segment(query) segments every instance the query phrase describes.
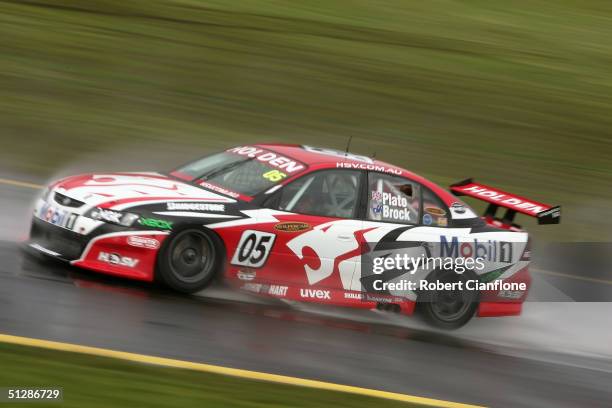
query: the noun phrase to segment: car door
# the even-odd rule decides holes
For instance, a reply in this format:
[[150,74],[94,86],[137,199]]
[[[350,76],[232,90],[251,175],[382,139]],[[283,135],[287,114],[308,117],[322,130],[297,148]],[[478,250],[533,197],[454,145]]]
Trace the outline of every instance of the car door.
[[[427,270],[416,271],[414,275],[406,274],[412,268],[407,264],[407,269],[387,270],[382,274],[373,273],[371,260],[376,257],[391,257],[397,254],[407,254],[413,258],[438,256],[440,237],[446,232],[450,214],[443,201],[427,188],[406,177],[376,172],[368,172],[366,186],[367,202],[364,219],[364,228],[371,228],[364,237],[368,244],[369,258],[363,258],[363,263],[358,263],[352,286],[356,290],[373,291],[372,285],[374,280],[395,281],[408,278],[417,280],[427,275]],[[394,292],[389,294],[406,296],[405,293]]]
[[323,296],[322,291],[313,290],[322,288],[339,289],[350,286],[360,254],[359,234],[364,224],[358,217],[365,174],[358,170],[334,169],[313,171],[282,187],[265,206],[284,212],[275,216],[279,222],[270,228],[270,232],[275,233],[275,241],[271,256],[264,273],[267,280],[303,288],[299,293],[302,298]]

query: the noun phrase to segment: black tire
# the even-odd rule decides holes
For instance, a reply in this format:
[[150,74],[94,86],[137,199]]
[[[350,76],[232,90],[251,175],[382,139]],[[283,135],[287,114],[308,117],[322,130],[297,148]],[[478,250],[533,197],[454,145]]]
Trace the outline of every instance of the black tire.
[[458,291],[425,291],[419,294],[418,305],[420,311],[424,319],[431,325],[442,329],[451,330],[457,329],[469,322],[474,315],[478,306],[478,292],[474,290],[469,290],[465,289],[465,281],[473,279],[477,279],[477,275],[471,271],[467,271],[462,274],[458,274],[452,270],[439,270],[431,273],[427,279],[430,282],[440,281],[441,282],[452,282],[463,281],[464,290]]
[[164,243],[158,255],[156,276],[157,280],[174,290],[184,293],[193,293],[203,289],[209,285],[216,276],[220,274],[224,263],[225,253],[223,244],[218,236],[212,231],[200,228],[186,228],[174,232]]

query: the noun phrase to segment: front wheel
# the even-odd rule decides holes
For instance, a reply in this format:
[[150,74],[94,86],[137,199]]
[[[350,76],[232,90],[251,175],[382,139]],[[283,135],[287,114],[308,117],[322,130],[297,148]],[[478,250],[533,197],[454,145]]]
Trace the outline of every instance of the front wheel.
[[459,328],[466,324],[474,315],[478,305],[478,292],[474,290],[469,290],[465,289],[465,283],[471,279],[477,279],[476,275],[471,271],[467,271],[463,274],[459,274],[452,270],[447,271],[434,271],[428,278],[429,282],[453,283],[459,281],[463,282],[463,290],[443,290],[429,291],[421,293],[419,297],[419,307],[423,316],[428,323],[439,328],[450,330]]
[[213,233],[206,230],[190,228],[179,231],[169,237],[164,244],[158,256],[157,276],[160,281],[174,290],[185,293],[194,293],[208,286],[223,266],[223,246],[219,238]]

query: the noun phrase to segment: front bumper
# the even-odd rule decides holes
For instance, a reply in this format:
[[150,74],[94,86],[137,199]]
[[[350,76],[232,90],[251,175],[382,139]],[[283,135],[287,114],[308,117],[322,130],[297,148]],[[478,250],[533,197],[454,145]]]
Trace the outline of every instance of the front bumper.
[[157,254],[163,242],[170,232],[154,231],[150,230],[144,231],[133,230],[106,224],[90,235],[82,235],[39,219],[33,218],[29,247],[41,253],[66,261],[75,266],[107,274],[139,280],[152,281],[154,277]]
[[72,261],[80,258],[86,246],[89,239],[85,236],[72,231],[41,220],[37,218],[33,218],[30,231],[30,247],[44,253],[66,261]]

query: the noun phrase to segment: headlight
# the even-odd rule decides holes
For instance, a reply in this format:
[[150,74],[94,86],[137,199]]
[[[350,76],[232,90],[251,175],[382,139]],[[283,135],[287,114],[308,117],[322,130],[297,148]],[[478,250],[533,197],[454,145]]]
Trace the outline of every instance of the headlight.
[[89,216],[92,219],[106,222],[120,225],[128,227],[132,225],[139,217],[137,214],[123,212],[99,208],[95,208],[90,211]]

